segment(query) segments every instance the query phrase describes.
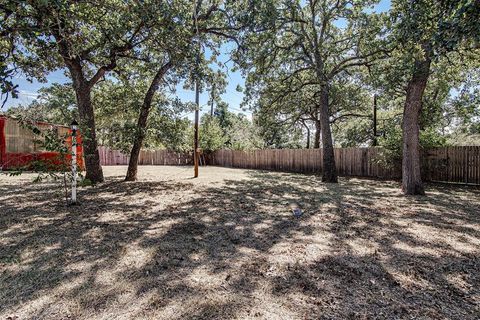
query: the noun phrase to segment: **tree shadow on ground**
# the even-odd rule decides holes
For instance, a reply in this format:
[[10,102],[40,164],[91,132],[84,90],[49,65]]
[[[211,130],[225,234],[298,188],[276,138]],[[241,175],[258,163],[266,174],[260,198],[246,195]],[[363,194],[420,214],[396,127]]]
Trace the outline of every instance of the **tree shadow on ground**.
[[[79,207],[47,206],[52,185],[44,184],[42,188],[22,185],[23,190],[0,195],[0,227],[2,246],[0,258],[0,304],[5,313],[46,319],[106,317],[192,319],[219,318],[410,318],[414,317],[472,319],[478,314],[478,284],[480,228],[476,208],[478,198],[475,190],[467,189],[461,192],[429,186],[429,198],[405,198],[398,193],[398,183],[343,178],[338,185],[322,184],[316,176],[249,171],[247,179],[226,180],[219,185],[199,185],[189,182],[156,181],[125,183],[110,178],[101,186],[80,190],[82,203]],[[303,210],[302,218],[294,217],[290,208],[292,202]]]

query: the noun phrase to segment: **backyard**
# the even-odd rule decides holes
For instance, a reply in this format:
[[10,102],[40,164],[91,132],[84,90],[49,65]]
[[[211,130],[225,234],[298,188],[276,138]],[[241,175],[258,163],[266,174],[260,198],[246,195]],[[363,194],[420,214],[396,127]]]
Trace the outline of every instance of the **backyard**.
[[[193,167],[140,166],[137,182],[123,182],[126,166],[104,167],[106,182],[95,187],[84,187],[79,190],[79,205],[66,207],[60,184],[50,182],[32,183],[33,174],[25,174],[15,177],[0,175],[0,319],[202,319],[206,318],[263,319],[478,319],[480,314],[480,188],[427,183],[425,196],[405,197],[398,182],[340,177],[339,185],[322,183],[319,176],[215,167],[200,167],[200,178],[192,179]],[[291,211],[298,206],[304,214],[297,218]]]

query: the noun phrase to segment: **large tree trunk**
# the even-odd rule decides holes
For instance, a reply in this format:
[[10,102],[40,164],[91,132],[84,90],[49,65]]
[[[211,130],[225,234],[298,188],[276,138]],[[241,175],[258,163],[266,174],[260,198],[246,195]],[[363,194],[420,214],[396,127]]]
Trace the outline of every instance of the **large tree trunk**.
[[306,149],[310,149],[310,127],[309,129],[307,125],[306,127],[307,133],[306,145]]
[[304,120],[301,121],[301,122],[305,128],[307,132],[306,139],[306,149],[309,149],[310,147],[310,142],[311,138],[310,129],[308,125],[306,124]]
[[425,194],[421,178],[420,150],[419,135],[419,119],[422,106],[422,98],[428,81],[431,61],[428,57],[428,52],[425,59],[420,60],[416,59],[412,77],[408,84],[403,116],[403,150],[402,173],[402,189],[405,194],[410,195],[421,195]]
[[323,169],[322,182],[337,183],[338,181],[335,163],[333,143],[330,125],[329,116],[329,107],[328,94],[329,96],[328,88],[325,84],[321,87],[320,104],[320,121],[322,141],[323,153]]
[[75,91],[77,104],[79,115],[79,121],[82,137],[83,151],[85,162],[86,174],[85,178],[94,183],[104,182],[104,178],[99,156],[96,135],[96,129],[94,115],[94,110],[91,101],[91,86],[85,78],[81,69],[80,63],[69,65],[69,70],[71,74],[73,82],[73,86]]
[[138,163],[140,153],[143,142],[146,132],[146,126],[151,105],[146,105],[144,101],[141,109],[139,117],[137,123],[136,134],[134,142],[131,150],[130,155],[129,163],[126,176],[124,181],[134,181],[137,179]]
[[315,121],[315,130],[314,143],[313,148],[317,149],[320,148],[320,143],[321,131],[321,127],[320,120],[318,119],[316,120]]
[[162,80],[165,74],[172,65],[171,62],[167,62],[158,70],[149,87],[145,95],[144,100],[142,105],[137,123],[136,133],[134,143],[130,155],[129,163],[126,176],[124,181],[134,181],[137,179],[138,163],[141,148],[146,135],[146,130],[148,117],[151,109],[151,106],[155,92],[157,91]]

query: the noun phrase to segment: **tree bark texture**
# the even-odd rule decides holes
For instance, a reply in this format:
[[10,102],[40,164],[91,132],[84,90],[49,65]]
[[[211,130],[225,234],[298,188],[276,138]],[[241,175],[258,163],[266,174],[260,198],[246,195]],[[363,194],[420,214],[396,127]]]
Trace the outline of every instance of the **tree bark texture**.
[[167,62],[158,70],[153,79],[145,95],[144,100],[142,105],[137,123],[136,133],[133,145],[131,150],[130,155],[129,163],[126,176],[124,181],[134,181],[137,179],[138,163],[140,153],[146,134],[146,130],[148,118],[151,108],[152,103],[155,93],[158,89],[166,73],[170,68],[173,64],[171,62]]
[[306,145],[306,149],[310,149],[310,127],[309,129],[307,125],[306,130],[307,130]]
[[80,61],[74,61],[67,66],[72,76],[73,86],[75,91],[79,116],[79,121],[82,137],[83,150],[86,172],[85,178],[89,180],[93,183],[98,183],[104,181],[103,171],[101,166],[96,136],[96,129],[94,115],[94,111],[91,100],[91,86],[84,76]]
[[327,85],[321,85],[320,104],[320,121],[322,141],[323,153],[323,168],[322,181],[330,183],[338,183],[337,173],[336,169],[332,136],[330,125],[329,116],[330,116],[329,109],[329,105],[328,96],[329,94]]
[[313,148],[317,149],[320,148],[321,129],[320,119],[316,119],[315,122],[315,128],[314,139],[314,143]]
[[419,135],[419,121],[422,105],[422,99],[427,83],[429,76],[431,61],[427,54],[426,58],[420,59],[415,61],[412,77],[408,84],[403,116],[403,149],[402,172],[402,190],[407,195],[421,195],[425,194],[421,178],[420,146]]

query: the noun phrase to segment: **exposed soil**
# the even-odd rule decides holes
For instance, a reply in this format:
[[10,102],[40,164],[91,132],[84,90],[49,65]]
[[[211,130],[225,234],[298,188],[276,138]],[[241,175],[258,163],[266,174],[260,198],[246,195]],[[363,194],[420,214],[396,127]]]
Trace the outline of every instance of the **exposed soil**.
[[[315,176],[213,167],[201,168],[199,179],[192,179],[193,169],[189,167],[143,167],[139,168],[139,182],[121,182],[127,167],[105,167],[106,183],[93,187],[84,187],[79,192],[80,205],[65,207],[62,190],[56,182],[31,183],[33,175],[14,177],[0,176],[0,319],[397,319],[480,319],[480,192],[478,188],[427,184],[427,197],[404,197],[397,182],[340,178],[340,184],[324,184]],[[303,215],[295,217],[291,208],[301,208]]]

